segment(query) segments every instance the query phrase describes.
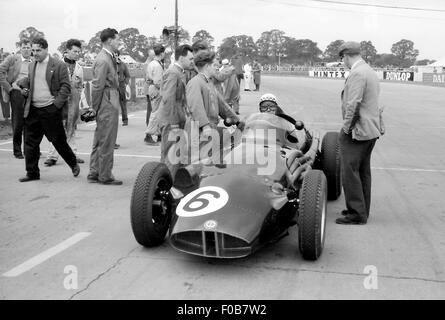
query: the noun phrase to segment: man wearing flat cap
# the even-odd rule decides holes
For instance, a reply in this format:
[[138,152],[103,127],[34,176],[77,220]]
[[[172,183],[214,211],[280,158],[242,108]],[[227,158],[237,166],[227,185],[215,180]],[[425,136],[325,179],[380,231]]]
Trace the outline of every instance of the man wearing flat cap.
[[343,126],[340,133],[339,140],[341,157],[342,177],[347,209],[342,211],[343,217],[336,220],[337,224],[366,224],[369,216],[371,199],[371,154],[377,140],[384,132],[383,123],[381,119],[381,110],[379,106],[379,99],[380,87],[378,78],[374,70],[360,57],[360,44],[355,42],[345,42],[339,49],[339,54],[345,66],[350,69],[350,74],[346,81],[341,95],[342,105]]

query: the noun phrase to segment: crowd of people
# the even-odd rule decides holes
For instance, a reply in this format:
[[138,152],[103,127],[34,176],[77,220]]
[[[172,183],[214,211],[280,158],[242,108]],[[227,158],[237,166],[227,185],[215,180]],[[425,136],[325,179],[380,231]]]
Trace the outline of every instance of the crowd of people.
[[[76,128],[79,117],[79,106],[83,105],[90,115],[95,118],[96,124],[89,164],[88,182],[106,185],[123,185],[113,174],[113,162],[119,123],[119,110],[122,114],[122,125],[129,125],[126,109],[126,88],[129,78],[128,68],[119,58],[120,39],[117,30],[108,28],[100,33],[102,49],[92,65],[91,109],[83,95],[83,70],[77,62],[81,51],[81,42],[73,38],[66,42],[66,50],[60,60],[49,55],[47,40],[38,37],[31,42],[22,40],[20,54],[10,56],[0,64],[0,82],[3,100],[10,102],[12,109],[13,139],[13,155],[19,159],[25,158],[26,176],[19,178],[22,183],[40,179],[39,161],[41,140],[45,135],[52,145],[46,162],[48,166],[55,164],[59,154],[70,168],[74,177],[78,177],[80,172],[79,163],[85,162],[76,155]],[[191,134],[195,128],[199,135],[199,150],[203,141],[211,141],[222,149],[222,141],[213,141],[215,131],[221,137],[219,122],[223,119],[225,126],[234,126],[242,131],[245,124],[239,117],[240,83],[244,77],[245,90],[259,90],[261,67],[255,59],[244,64],[240,56],[220,61],[205,42],[197,42],[192,45],[184,44],[175,48],[174,58],[168,67],[164,66],[165,48],[162,44],[154,46],[146,69],[147,125],[145,142],[149,144],[161,143],[161,162],[165,163],[174,177],[179,164],[171,162],[170,151],[183,137],[184,132]],[[369,218],[371,195],[371,154],[377,140],[384,132],[381,109],[379,105],[379,81],[375,72],[360,56],[360,43],[348,42],[340,47],[339,55],[350,74],[341,95],[344,123],[339,136],[343,184],[347,209],[341,213],[345,216],[336,220],[340,224],[365,224]],[[260,102],[260,112],[280,112],[275,95],[265,95]],[[297,168],[298,164],[288,163],[288,168]],[[22,151],[22,134],[24,138],[24,157]]]
[[[0,65],[0,80],[3,113],[6,117],[10,104],[12,113],[13,155],[18,159],[25,159],[26,175],[19,181],[26,182],[40,179],[39,161],[41,140],[45,135],[50,143],[49,152],[44,163],[47,167],[55,165],[61,155],[76,178],[80,171],[79,164],[86,162],[77,155],[76,131],[80,113],[87,111],[97,121],[89,164],[88,182],[110,185],[121,185],[122,181],[116,179],[112,173],[114,152],[120,146],[116,143],[120,111],[123,126],[128,125],[126,88],[130,79],[129,67],[119,58],[120,39],[117,30],[108,28],[101,32],[102,49],[95,59],[92,66],[93,79],[91,83],[91,104],[85,96],[83,69],[79,63],[82,47],[78,39],[68,39],[62,58],[49,54],[47,41],[43,38],[21,41],[19,53],[7,57]],[[184,130],[191,121],[198,122],[200,135],[208,136],[210,131],[216,128],[220,118],[234,125],[240,125],[239,108],[241,79],[246,79],[245,90],[259,90],[261,66],[255,61],[244,63],[241,56],[220,60],[204,41],[199,41],[191,45],[177,46],[169,66],[164,65],[166,49],[161,43],[150,49],[148,61],[145,65],[145,83],[144,92],[147,98],[145,142],[150,145],[161,144],[161,159],[168,164],[167,153],[172,142],[168,140],[169,133],[178,129]]]

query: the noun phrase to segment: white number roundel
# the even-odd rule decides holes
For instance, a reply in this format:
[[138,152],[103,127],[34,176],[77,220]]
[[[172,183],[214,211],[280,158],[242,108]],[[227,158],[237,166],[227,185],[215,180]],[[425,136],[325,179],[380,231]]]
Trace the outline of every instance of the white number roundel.
[[183,198],[178,205],[176,210],[176,214],[181,217],[193,217],[205,215],[216,211],[224,207],[227,203],[229,199],[229,195],[224,189],[217,187],[212,186],[208,186],[196,190],[192,192]]

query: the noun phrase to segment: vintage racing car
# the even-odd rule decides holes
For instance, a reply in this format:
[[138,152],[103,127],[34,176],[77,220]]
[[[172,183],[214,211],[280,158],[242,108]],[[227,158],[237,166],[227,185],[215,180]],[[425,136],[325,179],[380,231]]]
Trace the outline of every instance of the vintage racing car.
[[[298,247],[304,259],[315,260],[319,258],[324,247],[327,201],[337,199],[341,192],[340,158],[337,132],[326,132],[320,145],[320,134],[306,129],[303,123],[285,115],[278,116],[259,112],[249,117],[239,143],[229,149],[224,158],[228,164],[216,165],[200,162],[179,168],[174,179],[165,164],[151,161],[143,166],[135,182],[131,200],[131,222],[133,233],[138,243],[147,247],[157,246],[163,243],[168,232],[168,240],[173,248],[189,254],[217,258],[237,258],[246,257],[263,246],[275,242],[288,234],[289,226],[298,225]],[[289,181],[288,157],[299,149],[301,163],[297,169],[297,180]],[[266,174],[259,174],[259,170],[264,163],[259,164],[255,155],[259,151],[268,152],[269,161],[274,162],[274,169]],[[266,139],[265,130],[275,130],[274,140]]]

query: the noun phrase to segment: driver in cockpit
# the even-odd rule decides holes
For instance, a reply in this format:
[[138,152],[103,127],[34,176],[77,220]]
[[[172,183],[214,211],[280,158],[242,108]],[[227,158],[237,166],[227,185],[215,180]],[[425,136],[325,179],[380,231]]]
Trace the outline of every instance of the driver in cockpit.
[[270,113],[276,115],[284,114],[283,110],[282,110],[278,105],[277,99],[275,95],[268,93],[263,95],[260,99],[259,105],[259,109],[261,113]]

